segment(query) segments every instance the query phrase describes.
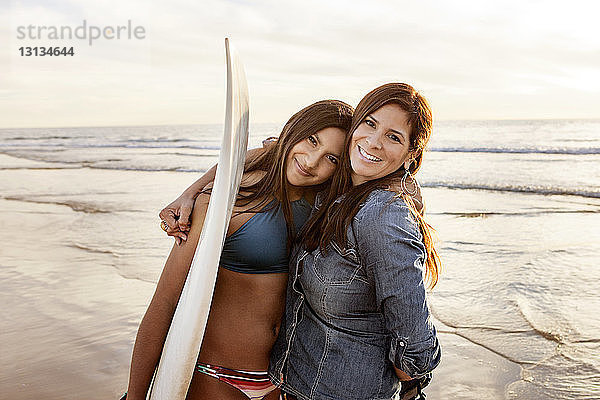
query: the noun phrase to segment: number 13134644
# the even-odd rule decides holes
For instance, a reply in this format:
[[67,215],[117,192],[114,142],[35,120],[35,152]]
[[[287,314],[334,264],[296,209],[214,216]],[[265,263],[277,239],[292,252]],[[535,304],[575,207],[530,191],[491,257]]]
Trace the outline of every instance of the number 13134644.
[[74,56],[74,48],[72,47],[69,48],[65,47],[20,47],[19,50],[21,56],[29,57],[32,56]]

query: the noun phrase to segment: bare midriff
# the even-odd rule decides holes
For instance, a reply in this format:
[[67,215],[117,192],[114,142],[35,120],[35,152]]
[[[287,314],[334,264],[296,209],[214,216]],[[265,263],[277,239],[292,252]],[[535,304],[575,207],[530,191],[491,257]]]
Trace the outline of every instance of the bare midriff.
[[252,274],[238,273],[220,267],[209,316],[198,361],[228,368],[255,371],[265,371],[268,367],[270,352],[277,336],[284,307],[288,273]]

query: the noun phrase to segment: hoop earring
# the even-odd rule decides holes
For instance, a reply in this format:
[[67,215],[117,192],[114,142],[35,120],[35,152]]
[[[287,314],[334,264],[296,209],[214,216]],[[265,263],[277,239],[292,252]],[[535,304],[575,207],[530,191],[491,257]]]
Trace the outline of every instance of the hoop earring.
[[412,188],[415,189],[411,192],[408,188],[407,181],[406,183],[407,178],[410,178],[414,183],[414,180],[409,170],[410,168],[409,166],[409,168],[405,170],[405,173],[402,178],[400,183],[401,185],[401,189],[406,193],[412,197],[413,197],[417,194],[418,190],[416,185]]

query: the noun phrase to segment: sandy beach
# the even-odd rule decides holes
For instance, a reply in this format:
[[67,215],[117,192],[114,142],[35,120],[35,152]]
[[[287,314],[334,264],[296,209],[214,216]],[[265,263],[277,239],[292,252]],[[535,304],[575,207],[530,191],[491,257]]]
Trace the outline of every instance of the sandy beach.
[[[116,399],[126,389],[129,361],[136,331],[173,242],[160,229],[157,213],[215,161],[218,126],[194,127],[88,128],[4,131],[0,163],[0,211],[5,228],[0,233],[4,245],[0,249],[1,310],[0,399]],[[595,267],[600,244],[600,186],[597,181],[598,156],[574,142],[569,149],[553,148],[551,140],[537,148],[519,148],[519,134],[510,139],[510,148],[494,147],[496,125],[490,124],[477,145],[487,147],[470,149],[459,134],[442,136],[420,172],[428,219],[438,232],[444,267],[439,284],[429,298],[443,350],[443,359],[426,391],[429,399],[589,399],[600,394],[598,316],[600,271]],[[482,129],[483,123],[447,124],[450,133]],[[521,131],[544,132],[555,125],[535,122],[519,124]],[[277,126],[267,125],[252,137],[254,145],[273,133]],[[594,124],[581,123],[593,140]],[[573,179],[560,174],[565,170],[578,172]]]
[[[130,172],[81,169],[53,170],[40,163],[26,171],[2,170],[0,176],[9,199],[0,200],[2,220],[23,234],[4,229],[0,234],[5,245],[1,253],[2,315],[5,327],[0,334],[3,349],[0,388],[4,398],[16,400],[36,398],[53,399],[101,399],[116,398],[126,388],[129,358],[137,327],[147,304],[171,244],[159,229],[156,214],[167,200],[175,196],[190,180],[191,174]],[[444,357],[427,392],[432,399],[504,398],[509,384],[521,378],[519,366],[453,333],[453,329],[438,322]],[[69,196],[43,196],[45,185],[56,187],[67,184],[72,191]],[[131,263],[148,262],[147,273],[140,277],[131,272]],[[39,196],[18,196],[19,188],[38,187]],[[0,156],[1,165],[15,163],[12,157]],[[138,198],[135,203],[126,204],[118,198]],[[119,253],[111,251],[111,243],[126,251]],[[114,214],[112,218],[105,219],[109,212]]]

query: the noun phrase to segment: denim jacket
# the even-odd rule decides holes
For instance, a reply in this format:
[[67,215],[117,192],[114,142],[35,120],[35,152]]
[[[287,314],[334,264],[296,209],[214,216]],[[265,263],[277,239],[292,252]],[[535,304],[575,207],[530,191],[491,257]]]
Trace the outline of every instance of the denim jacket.
[[419,228],[408,207],[401,198],[387,190],[375,190],[369,195],[348,229],[345,248],[332,243],[324,253],[317,249],[310,253],[298,248],[291,260],[286,300],[286,309],[280,332],[272,351],[269,374],[273,382],[300,400],[343,399],[364,400],[391,399],[400,388],[394,365],[412,377],[419,377],[433,370],[440,361],[441,353],[434,326],[430,323],[423,278],[423,270],[426,254]]

